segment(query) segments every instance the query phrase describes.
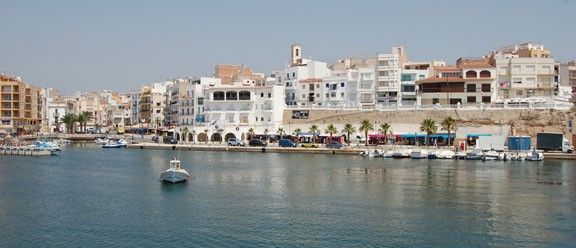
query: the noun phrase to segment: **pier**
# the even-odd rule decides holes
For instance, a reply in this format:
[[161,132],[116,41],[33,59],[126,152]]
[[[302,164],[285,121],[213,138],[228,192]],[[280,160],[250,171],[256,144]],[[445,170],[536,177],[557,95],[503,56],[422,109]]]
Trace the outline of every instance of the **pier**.
[[51,151],[44,149],[39,149],[27,147],[11,147],[7,146],[9,147],[0,147],[0,155],[25,156],[49,156],[52,154]]

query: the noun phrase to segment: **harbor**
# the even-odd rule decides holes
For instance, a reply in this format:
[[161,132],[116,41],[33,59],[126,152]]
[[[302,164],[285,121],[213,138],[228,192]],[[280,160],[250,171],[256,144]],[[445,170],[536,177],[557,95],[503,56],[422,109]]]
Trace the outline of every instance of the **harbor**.
[[[172,150],[167,144],[160,147],[104,149],[94,143],[72,143],[62,147],[61,155],[37,159],[26,156],[4,156],[0,158],[0,197],[0,208],[6,214],[0,215],[0,225],[12,227],[0,229],[3,247],[36,247],[48,244],[60,247],[112,246],[117,247],[150,247],[175,237],[185,246],[192,244],[202,247],[227,246],[274,246],[283,247],[300,246],[347,247],[360,243],[376,247],[397,242],[408,242],[413,246],[425,247],[430,244],[440,247],[477,240],[493,240],[504,247],[517,245],[571,247],[576,216],[572,210],[573,202],[568,200],[576,191],[576,167],[573,160],[548,160],[537,162],[513,162],[454,160],[433,160],[364,158],[358,155],[345,156],[312,153],[234,152],[190,150]],[[191,177],[187,182],[176,184],[160,182],[160,175],[166,170],[173,155],[177,156]],[[112,230],[116,239],[107,238]]]

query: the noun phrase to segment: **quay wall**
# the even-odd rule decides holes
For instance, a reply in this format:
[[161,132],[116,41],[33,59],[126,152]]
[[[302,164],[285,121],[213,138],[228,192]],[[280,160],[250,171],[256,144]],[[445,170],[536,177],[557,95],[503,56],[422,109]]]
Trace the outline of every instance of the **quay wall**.
[[571,110],[537,110],[519,109],[497,110],[471,110],[451,109],[429,110],[384,111],[372,110],[318,110],[310,109],[308,119],[292,119],[292,110],[284,110],[284,125],[292,129],[299,128],[306,132],[313,123],[323,127],[329,124],[334,124],[340,131],[345,123],[351,123],[358,129],[361,121],[367,119],[373,123],[376,131],[380,123],[391,123],[392,131],[396,133],[402,133],[419,132],[420,122],[427,118],[434,119],[438,125],[445,118],[449,116],[457,120],[457,136],[462,137],[467,133],[477,133],[481,132],[506,135],[527,135],[535,137],[537,132],[562,132],[571,141],[572,133],[568,125],[570,120],[575,120],[575,112]]

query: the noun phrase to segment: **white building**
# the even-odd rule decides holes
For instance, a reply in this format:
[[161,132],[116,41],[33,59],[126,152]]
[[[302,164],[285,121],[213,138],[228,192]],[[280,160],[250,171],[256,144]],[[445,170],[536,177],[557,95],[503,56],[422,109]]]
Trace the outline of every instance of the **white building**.
[[398,103],[398,93],[400,90],[400,79],[403,64],[408,61],[404,48],[400,46],[401,47],[393,47],[391,53],[377,53],[376,77],[377,81],[375,88],[377,104],[384,105],[394,105]]
[[[291,46],[291,65],[280,72],[280,75],[276,75],[278,82],[285,86],[285,93],[284,98],[286,105],[290,106],[294,105],[303,106],[318,106],[322,104],[322,95],[320,91],[316,86],[316,83],[320,81],[325,77],[331,74],[326,62],[315,61],[302,58],[302,47],[296,43]],[[310,81],[314,81],[314,87],[310,89]],[[308,85],[302,87],[301,82]]]
[[555,71],[554,70],[554,59],[550,58],[534,57],[526,57],[508,56],[504,55],[496,58],[497,81],[499,86],[498,97],[503,100],[508,99],[532,97],[540,97],[549,98],[553,96]]
[[256,86],[253,82],[247,81],[223,85],[210,83],[204,86],[203,93],[203,98],[197,97],[203,101],[203,112],[198,112],[195,118],[202,116],[205,122],[198,122],[193,126],[182,126],[178,128],[176,137],[181,141],[194,142],[202,142],[207,140],[216,141],[225,141],[231,138],[237,138],[246,139],[251,128],[256,134],[271,133],[281,126],[284,112],[284,87],[279,85]]
[[425,79],[429,77],[433,72],[433,68],[436,66],[445,66],[445,62],[437,61],[431,62],[410,62],[404,63],[400,79],[400,90],[398,94],[399,105],[408,106],[413,105],[417,103],[417,86],[416,81]]
[[[559,70],[559,94],[560,96],[564,88],[565,91],[569,90],[572,94],[576,93],[576,61],[570,61],[572,62],[565,63],[560,65]],[[576,97],[572,96],[572,101],[576,101]]]

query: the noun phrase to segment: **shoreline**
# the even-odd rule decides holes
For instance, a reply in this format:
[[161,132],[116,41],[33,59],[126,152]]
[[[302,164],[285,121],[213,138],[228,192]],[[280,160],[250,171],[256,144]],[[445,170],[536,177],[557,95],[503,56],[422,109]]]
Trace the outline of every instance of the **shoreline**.
[[[256,152],[265,153],[269,152],[276,153],[305,153],[310,154],[355,155],[359,156],[359,153],[368,150],[378,149],[379,150],[393,150],[394,146],[369,146],[367,147],[363,145],[359,146],[345,146],[340,149],[336,149],[320,147],[316,148],[290,147],[266,146],[268,147],[253,147],[247,146],[243,147],[239,146],[229,146],[222,144],[162,144],[145,142],[145,143],[128,144],[126,149],[145,149],[168,150],[172,150],[176,149],[180,150],[199,151],[235,152]],[[544,154],[545,160],[576,160],[576,153],[560,153],[548,152]],[[429,148],[404,145],[400,147],[407,148],[438,149],[448,149],[444,147],[431,147]]]

